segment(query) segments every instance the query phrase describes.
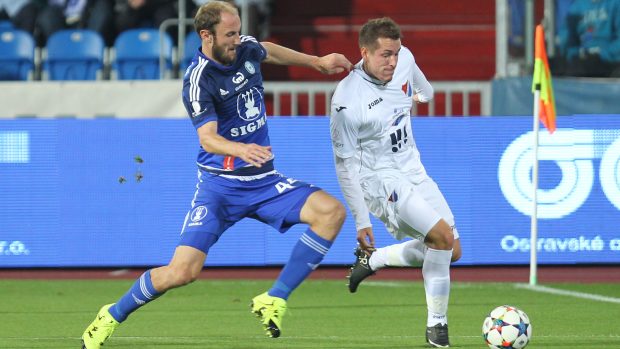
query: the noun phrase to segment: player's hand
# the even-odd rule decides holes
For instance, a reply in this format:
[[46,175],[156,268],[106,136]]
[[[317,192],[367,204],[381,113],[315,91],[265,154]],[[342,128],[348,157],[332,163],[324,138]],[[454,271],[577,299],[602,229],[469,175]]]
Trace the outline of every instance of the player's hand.
[[271,146],[261,146],[253,143],[251,144],[242,144],[242,149],[239,157],[246,162],[256,167],[260,167],[272,158]]
[[370,252],[375,250],[375,244],[373,232],[371,227],[368,227],[357,230],[357,240],[361,249],[365,251],[368,255]]
[[331,53],[331,54],[324,56],[318,58],[317,66],[317,70],[324,74],[334,74],[341,73],[345,71],[350,71],[353,65],[344,55],[336,53]]

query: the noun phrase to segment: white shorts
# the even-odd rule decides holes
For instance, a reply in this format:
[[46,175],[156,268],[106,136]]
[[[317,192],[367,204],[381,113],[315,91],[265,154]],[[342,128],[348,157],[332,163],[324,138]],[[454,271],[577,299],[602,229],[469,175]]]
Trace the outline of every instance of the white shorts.
[[[436,184],[430,177],[426,176],[416,183],[400,175],[388,176],[383,173],[380,180],[378,176],[361,183],[365,193],[365,200],[371,213],[381,220],[386,226],[387,230],[398,240],[402,239],[408,236],[424,241],[425,237],[432,228],[441,218],[453,228],[454,238],[460,238],[455,226],[454,217],[444,197]],[[406,223],[402,218],[403,216],[411,218]]]

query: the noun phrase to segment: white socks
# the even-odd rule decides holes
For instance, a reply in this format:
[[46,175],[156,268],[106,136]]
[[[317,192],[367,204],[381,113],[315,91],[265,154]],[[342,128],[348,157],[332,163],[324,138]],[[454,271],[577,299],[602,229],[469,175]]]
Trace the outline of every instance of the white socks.
[[452,254],[452,250],[437,250],[429,248],[420,240],[414,239],[402,243],[379,248],[372,254],[369,260],[369,265],[372,270],[376,271],[387,266],[399,267],[412,266],[418,266],[422,263],[422,273],[424,278],[424,282],[428,312],[427,326],[431,327],[439,323],[443,324],[447,324],[447,312],[450,289],[450,266]]
[[422,269],[426,294],[428,313],[427,326],[431,327],[439,323],[443,324],[447,324],[447,312],[450,289],[450,266],[452,250],[436,250],[428,247]]
[[376,271],[387,266],[399,267],[412,266],[421,266],[424,260],[424,256],[427,248],[425,244],[421,241],[416,239],[412,239],[402,243],[379,248],[372,254],[369,261],[369,265],[372,270]]

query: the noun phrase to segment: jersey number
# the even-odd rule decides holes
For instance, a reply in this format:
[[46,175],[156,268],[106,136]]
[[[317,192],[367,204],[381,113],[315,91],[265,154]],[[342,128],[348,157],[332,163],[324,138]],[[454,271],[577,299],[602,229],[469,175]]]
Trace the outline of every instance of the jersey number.
[[408,135],[405,127],[403,127],[390,134],[392,149],[393,152],[398,152],[407,142]]

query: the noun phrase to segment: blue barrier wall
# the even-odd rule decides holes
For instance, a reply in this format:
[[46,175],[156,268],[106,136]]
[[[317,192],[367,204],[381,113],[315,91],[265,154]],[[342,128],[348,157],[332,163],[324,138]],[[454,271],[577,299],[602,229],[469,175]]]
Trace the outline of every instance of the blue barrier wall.
[[[132,120],[114,119],[14,120],[0,120],[0,267],[115,266],[136,266],[165,264],[172,254],[195,188],[196,170],[194,162],[198,145],[194,130],[187,120],[158,119]],[[463,257],[458,264],[526,264],[529,260],[529,239],[531,204],[530,156],[531,152],[531,117],[493,117],[489,118],[414,118],[414,133],[426,168],[442,189],[453,210],[462,239]],[[539,201],[539,261],[543,264],[620,263],[620,115],[589,115],[562,118],[557,132],[553,136],[541,131],[541,167]],[[334,173],[327,118],[272,118],[269,122],[277,169],[288,176],[315,184],[342,199]],[[229,266],[241,265],[259,266],[285,263],[292,246],[306,227],[296,226],[283,236],[265,225],[247,218],[229,230],[211,251],[206,265]],[[342,233],[325,259],[325,264],[350,264],[356,241],[353,220],[349,216]],[[394,243],[380,223],[373,220],[378,246]],[[145,177],[138,183],[133,177],[140,170]],[[133,160],[137,154],[145,160],[141,165]],[[128,182],[118,183],[119,176],[124,176]]]

